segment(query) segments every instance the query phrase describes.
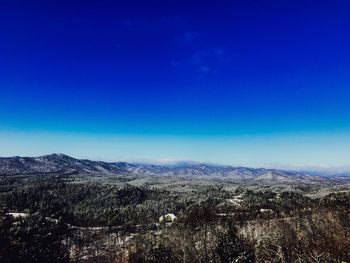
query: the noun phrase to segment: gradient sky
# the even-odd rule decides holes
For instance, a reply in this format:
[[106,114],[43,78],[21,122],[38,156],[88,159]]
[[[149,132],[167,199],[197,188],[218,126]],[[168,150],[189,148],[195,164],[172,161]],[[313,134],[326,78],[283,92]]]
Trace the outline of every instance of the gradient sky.
[[350,1],[248,1],[103,1],[32,1],[0,0],[0,156],[37,155],[60,152],[79,157],[107,160],[155,161],[172,160],[196,160],[239,165],[262,166],[305,166],[310,165],[333,166],[349,166],[350,142]]

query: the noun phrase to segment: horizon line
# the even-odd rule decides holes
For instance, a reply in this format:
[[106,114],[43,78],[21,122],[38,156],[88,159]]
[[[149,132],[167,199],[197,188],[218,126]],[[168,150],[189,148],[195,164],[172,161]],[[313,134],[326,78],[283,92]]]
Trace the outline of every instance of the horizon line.
[[[228,164],[206,161],[179,159],[173,159],[169,158],[161,159],[141,159],[137,160],[109,161],[103,158],[99,159],[99,158],[93,159],[95,158],[83,157],[75,156],[71,154],[59,153],[50,153],[48,154],[43,154],[35,156],[23,156],[19,155],[5,156],[0,156],[0,159],[11,158],[37,158],[51,156],[55,155],[62,156],[66,156],[74,159],[81,160],[86,160],[99,162],[112,163],[124,163],[146,165],[150,165],[167,166],[176,165],[181,163],[188,164],[200,165],[223,166],[237,168],[269,169],[274,170],[296,171],[299,172],[306,171],[311,172],[336,172],[341,173],[350,171],[350,166],[336,166],[304,165],[306,166],[298,165],[293,165],[289,164],[281,165],[275,165],[270,164],[265,166],[261,166],[232,164]],[[334,169],[341,169],[337,171],[334,171]]]

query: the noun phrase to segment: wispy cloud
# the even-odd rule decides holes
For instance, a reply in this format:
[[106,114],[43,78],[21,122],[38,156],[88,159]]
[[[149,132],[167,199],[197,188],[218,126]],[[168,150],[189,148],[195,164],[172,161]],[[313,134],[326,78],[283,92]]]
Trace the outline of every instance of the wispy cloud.
[[204,73],[210,73],[211,72],[211,68],[210,68],[206,66],[202,66],[199,68],[199,72]]
[[198,32],[186,31],[186,32],[180,35],[175,38],[175,41],[180,44],[189,44],[196,40],[199,36],[199,34]]
[[215,72],[224,64],[228,63],[230,60],[230,58],[226,57],[222,48],[210,48],[212,49],[207,49],[201,50],[193,54],[189,61],[190,61],[191,64],[195,66],[198,72],[206,74],[208,73]]
[[188,59],[183,60],[173,59],[170,63],[172,67],[181,68],[186,70],[190,70],[198,74],[197,77],[201,78],[205,75],[218,73],[222,67],[223,67],[231,61],[230,57],[226,56],[224,49],[220,48],[210,48],[206,49],[202,49],[198,51],[193,53]]
[[225,62],[229,62],[229,59],[224,56],[224,50],[221,48],[211,48],[209,49],[205,49],[198,51],[195,53],[193,55],[191,59],[192,63],[196,64],[209,63],[218,62],[222,63]]
[[132,28],[134,25],[134,20],[130,18],[122,21],[122,25],[127,28]]
[[167,25],[171,26],[184,27],[187,25],[186,19],[180,16],[165,16],[161,18],[161,23]]

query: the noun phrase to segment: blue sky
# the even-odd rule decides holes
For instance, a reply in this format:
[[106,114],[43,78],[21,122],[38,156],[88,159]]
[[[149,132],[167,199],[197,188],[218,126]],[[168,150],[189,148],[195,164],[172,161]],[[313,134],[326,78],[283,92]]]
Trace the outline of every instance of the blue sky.
[[346,1],[218,1],[150,1],[124,1],[3,1],[0,5],[0,155],[37,155],[60,151],[74,156],[110,160],[145,160],[188,159],[250,166],[285,165],[326,165],[337,166],[348,165],[347,157],[350,153],[350,62],[350,33],[350,3]]

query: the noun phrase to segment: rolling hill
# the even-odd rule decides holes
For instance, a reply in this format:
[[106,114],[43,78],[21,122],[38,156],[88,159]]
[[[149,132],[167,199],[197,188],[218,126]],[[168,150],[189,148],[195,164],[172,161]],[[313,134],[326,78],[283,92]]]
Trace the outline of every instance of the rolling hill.
[[6,157],[0,158],[0,175],[7,176],[15,175],[44,174],[64,174],[71,173],[89,175],[113,176],[117,175],[145,177],[145,176],[154,177],[189,177],[199,179],[216,179],[243,182],[249,182],[292,183],[296,182],[309,183],[317,182],[324,183],[349,179],[341,177],[323,176],[315,174],[309,174],[305,172],[289,171],[274,169],[238,167],[200,163],[189,163],[185,162],[169,165],[138,164],[123,162],[110,162],[95,161],[84,159],[78,159],[62,154],[52,154],[38,157]]

